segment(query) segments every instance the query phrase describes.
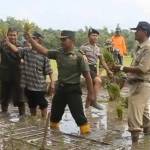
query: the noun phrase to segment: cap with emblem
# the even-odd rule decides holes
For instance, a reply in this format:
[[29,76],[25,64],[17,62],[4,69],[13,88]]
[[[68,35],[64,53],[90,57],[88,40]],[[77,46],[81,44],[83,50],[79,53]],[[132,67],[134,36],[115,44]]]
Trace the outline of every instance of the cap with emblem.
[[66,38],[75,39],[75,32],[74,31],[64,30],[62,31],[61,32],[60,39]]
[[94,34],[98,34],[99,36],[99,33],[96,29],[90,28],[88,32],[88,35],[90,35],[94,33]]
[[148,32],[150,35],[150,24],[148,22],[144,21],[140,21],[137,26],[138,27],[132,28],[130,29],[133,30],[142,30]]

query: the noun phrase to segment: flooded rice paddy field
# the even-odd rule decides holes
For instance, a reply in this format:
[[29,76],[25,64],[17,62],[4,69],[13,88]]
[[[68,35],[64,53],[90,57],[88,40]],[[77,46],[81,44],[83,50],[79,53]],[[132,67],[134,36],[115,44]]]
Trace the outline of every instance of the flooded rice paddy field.
[[[125,109],[123,121],[118,121],[115,110],[115,102],[108,102],[109,97],[106,91],[103,89],[99,95],[99,101],[103,107],[103,110],[97,110],[91,107],[85,110],[86,115],[91,125],[92,129],[92,133],[85,136],[80,136],[79,129],[75,123],[69,111],[68,107],[66,107],[66,111],[60,124],[60,131],[52,130],[48,129],[47,140],[45,145],[45,149],[50,150],[131,150],[129,149],[136,150],[150,150],[150,136],[143,136],[141,133],[140,140],[140,144],[136,146],[131,146],[131,140],[130,133],[126,130],[128,130],[126,118],[126,111]],[[29,113],[27,113],[27,117],[19,119],[17,109],[10,105],[9,114],[4,116],[5,115],[0,114],[0,150],[39,150],[42,144],[44,132],[45,124],[45,120],[41,120],[39,114],[36,118],[34,117],[30,117]],[[86,97],[86,92],[84,89],[83,94],[83,101]],[[50,109],[50,103],[49,105],[49,111]]]

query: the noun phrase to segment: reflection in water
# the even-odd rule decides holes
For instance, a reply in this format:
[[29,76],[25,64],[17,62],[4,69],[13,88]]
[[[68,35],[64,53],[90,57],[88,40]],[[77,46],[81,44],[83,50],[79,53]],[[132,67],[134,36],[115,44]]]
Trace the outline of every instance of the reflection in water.
[[[86,136],[85,138],[91,139],[91,141],[80,138],[80,137],[76,138],[73,136],[62,135],[51,132],[49,135],[50,137],[48,138],[47,145],[52,146],[54,150],[55,149],[59,150],[60,149],[78,149],[79,145],[83,148],[81,149],[98,150],[104,150],[102,149],[111,150],[117,150],[119,146],[121,150],[123,147],[127,150],[131,149],[131,140],[130,133],[126,130],[128,130],[126,118],[125,114],[124,117],[123,121],[118,121],[117,117],[115,110],[115,103],[113,102],[109,102],[107,101],[108,97],[108,94],[104,91],[99,94],[99,100],[102,101],[101,103],[104,109],[100,111],[92,107],[85,109],[85,112],[89,122],[90,123],[92,128],[92,132],[91,134]],[[64,133],[71,134],[79,136],[80,134],[79,128],[76,124],[71,115],[68,107],[66,107],[65,113],[61,122],[60,123],[60,131]],[[11,107],[10,115],[8,117],[4,118],[4,117],[0,115],[0,126],[1,130],[0,133],[2,133],[4,127],[12,122],[16,124],[20,122],[18,117],[18,113],[17,108]],[[137,146],[133,146],[132,149],[137,150],[150,150],[150,138],[149,136],[145,136],[145,137],[141,135],[141,137],[140,144]],[[102,145],[95,142],[92,142],[92,139],[97,141],[98,142],[103,141],[109,144],[111,145]],[[19,126],[20,127],[25,128],[26,121]],[[86,96],[86,91],[83,91],[84,95],[83,96],[84,101]],[[40,142],[41,141],[40,137],[36,137],[35,135],[34,139],[40,139]],[[35,141],[32,139],[28,139],[28,141]],[[35,119],[34,123],[35,125],[37,120],[36,121]],[[49,106],[49,112],[50,110],[50,104]],[[29,123],[26,124],[29,126]]]

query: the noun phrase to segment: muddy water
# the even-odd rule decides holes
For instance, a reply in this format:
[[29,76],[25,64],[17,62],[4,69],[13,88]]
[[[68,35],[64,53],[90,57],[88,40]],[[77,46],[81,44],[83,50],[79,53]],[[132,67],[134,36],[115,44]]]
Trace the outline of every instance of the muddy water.
[[[86,115],[91,125],[92,129],[92,134],[84,136],[80,136],[79,129],[75,123],[69,111],[68,107],[66,107],[65,113],[62,120],[60,124],[60,131],[56,131],[48,130],[47,141],[47,149],[64,150],[78,150],[82,149],[89,150],[131,150],[129,149],[138,150],[150,150],[150,136],[143,136],[141,133],[140,140],[140,144],[135,146],[131,146],[131,138],[128,130],[126,118],[126,111],[125,109],[123,121],[119,121],[116,116],[115,109],[115,102],[108,102],[109,98],[107,92],[103,90],[99,95],[98,101],[100,102],[103,107],[103,110],[97,110],[91,107],[85,110]],[[38,150],[42,142],[44,130],[44,123],[39,116],[36,118],[32,118],[28,116],[23,120],[19,120],[18,116],[18,112],[16,108],[10,106],[10,114],[6,116],[0,115],[0,150],[4,149],[3,144],[5,144],[5,149],[32,150]],[[86,89],[83,92],[83,100],[85,100],[86,94]],[[9,145],[7,144],[9,140]],[[5,138],[5,142],[3,140]],[[50,110],[50,104],[49,107]]]

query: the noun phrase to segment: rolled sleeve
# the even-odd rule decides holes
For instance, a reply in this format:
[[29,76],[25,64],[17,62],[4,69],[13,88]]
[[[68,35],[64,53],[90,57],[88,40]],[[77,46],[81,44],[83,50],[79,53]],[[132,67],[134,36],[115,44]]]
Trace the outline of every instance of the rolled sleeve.
[[80,68],[82,73],[85,72],[89,72],[90,71],[87,58],[85,56],[81,56],[80,59]]
[[85,53],[86,51],[86,47],[85,46],[81,46],[80,48],[80,52],[81,51]]
[[57,57],[58,51],[56,50],[50,50],[49,52],[48,50],[47,57],[50,59],[56,59]]

